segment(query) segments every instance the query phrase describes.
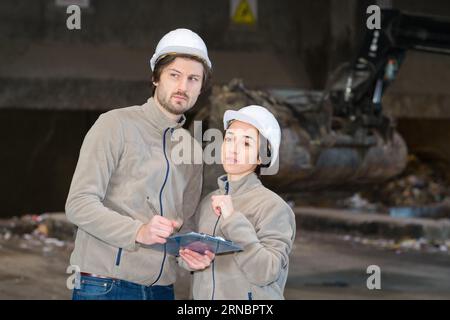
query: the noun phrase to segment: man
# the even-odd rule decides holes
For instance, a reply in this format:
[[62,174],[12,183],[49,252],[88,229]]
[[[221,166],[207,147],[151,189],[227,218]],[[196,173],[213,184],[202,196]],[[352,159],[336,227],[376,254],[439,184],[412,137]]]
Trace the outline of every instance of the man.
[[[182,127],[185,121],[184,113],[193,107],[199,95],[208,82],[211,70],[211,64],[204,41],[195,33],[186,29],[178,29],[170,32],[161,39],[150,62],[153,73],[153,96],[143,105],[113,110],[101,115],[85,137],[66,203],[67,218],[78,227],[74,250],[71,256],[71,264],[81,271],[73,293],[73,299],[174,299],[173,285],[176,274],[176,261],[163,250],[151,249],[140,245],[164,244],[169,236],[175,232],[194,214],[201,193],[202,177],[202,164],[175,164],[170,154],[175,144],[174,133],[181,130],[195,143],[193,138]],[[212,258],[207,255],[201,257],[207,266]]]

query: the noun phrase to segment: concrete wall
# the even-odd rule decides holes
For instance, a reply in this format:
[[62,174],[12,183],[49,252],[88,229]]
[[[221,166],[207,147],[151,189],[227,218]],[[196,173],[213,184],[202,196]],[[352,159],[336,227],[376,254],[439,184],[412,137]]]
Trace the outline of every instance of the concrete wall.
[[[354,14],[357,1],[353,0],[342,2],[326,0],[316,1],[258,1],[258,20],[256,25],[251,27],[236,26],[231,23],[229,15],[229,1],[211,1],[205,0],[177,1],[173,0],[149,1],[136,0],[125,3],[119,0],[91,0],[91,8],[82,9],[82,28],[78,31],[69,31],[65,26],[67,15],[65,9],[56,7],[53,0],[24,1],[5,0],[0,3],[0,38],[13,45],[8,49],[4,48],[1,53],[13,61],[36,43],[51,45],[55,43],[62,44],[68,48],[75,45],[113,46],[135,50],[149,47],[148,56],[161,37],[169,30],[179,27],[186,27],[196,31],[204,38],[213,56],[217,55],[219,71],[216,75],[220,82],[226,82],[230,79],[221,75],[221,69],[226,70],[235,65],[238,74],[240,60],[250,64],[255,59],[264,59],[264,54],[271,55],[268,59],[269,65],[262,64],[259,68],[270,68],[270,63],[275,64],[281,62],[279,67],[287,70],[285,77],[277,75],[275,68],[271,78],[253,76],[256,67],[241,76],[249,78],[251,83],[262,86],[266,85],[281,86],[291,85],[319,89],[323,86],[331,57],[342,60],[350,53],[352,32],[348,31],[354,28],[346,22],[344,27],[339,29],[331,24],[339,25]],[[227,55],[222,58],[223,52],[232,52],[238,55]],[[244,52],[252,53],[252,56],[239,55]],[[336,50],[329,50],[330,43]],[[330,19],[331,11],[333,13],[334,21]],[[258,77],[259,82],[252,81]]]
[[[82,30],[70,32],[65,26],[67,15],[64,8],[56,7],[54,0],[2,0],[0,4],[0,39],[4,45],[0,49],[0,55],[5,62],[17,59],[36,43],[58,44],[68,48],[77,45],[105,47],[114,46],[120,50],[128,49],[132,51],[146,49],[149,57],[157,42],[166,31],[179,27],[188,27],[202,35],[216,60],[217,71],[214,78],[219,82],[228,82],[232,74],[226,71],[235,69],[235,74],[247,78],[250,84],[257,86],[299,86],[310,89],[322,89],[328,73],[338,64],[351,58],[358,47],[358,42],[365,29],[366,6],[377,1],[335,0],[292,0],[280,1],[258,0],[258,21],[255,27],[240,27],[232,24],[229,15],[229,1],[192,0],[188,1],[164,0],[154,1],[136,0],[125,3],[119,0],[91,0],[90,8],[82,10]],[[447,1],[441,0],[426,1],[418,0],[392,0],[393,7],[411,12],[442,15],[450,17],[450,7]],[[271,76],[261,76],[255,63],[243,73],[239,72],[244,64],[252,64],[253,60],[261,60],[260,69],[269,69]],[[125,58],[121,63],[126,67],[127,62]],[[47,55],[52,55],[51,46]],[[143,61],[139,68],[146,66]],[[277,66],[271,69],[271,63]],[[241,55],[245,52],[252,55]]]
[[45,212],[63,211],[69,187],[78,157],[79,149],[85,134],[99,115],[94,112],[52,111],[22,110],[0,110],[0,141],[2,148],[0,155],[0,192],[1,196],[0,217],[19,215],[27,213],[38,214]]

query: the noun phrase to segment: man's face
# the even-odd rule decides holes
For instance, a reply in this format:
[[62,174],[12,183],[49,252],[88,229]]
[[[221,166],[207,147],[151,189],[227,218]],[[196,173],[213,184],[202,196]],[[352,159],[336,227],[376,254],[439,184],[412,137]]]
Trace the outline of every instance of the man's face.
[[155,93],[155,97],[163,108],[172,114],[179,115],[183,114],[194,106],[201,91],[203,79],[203,66],[200,62],[186,58],[177,57],[174,61],[165,67],[161,72],[159,81],[155,83],[156,88]]

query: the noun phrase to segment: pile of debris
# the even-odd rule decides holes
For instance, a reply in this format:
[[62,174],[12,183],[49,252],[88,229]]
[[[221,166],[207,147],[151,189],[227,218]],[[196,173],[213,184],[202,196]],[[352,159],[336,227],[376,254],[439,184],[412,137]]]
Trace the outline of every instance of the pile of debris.
[[8,219],[0,220],[0,235],[13,234],[19,235],[36,233],[46,237],[51,237],[66,240],[73,240],[76,229],[74,225],[68,221],[64,213],[45,213],[40,215],[34,214],[27,214],[20,217],[15,217]]
[[415,155],[409,155],[408,160],[407,167],[402,175],[380,186],[377,191],[383,204],[387,206],[421,206],[448,201],[450,200],[450,186],[446,178],[446,174],[439,166],[434,166],[432,162],[426,163],[420,160]]
[[414,155],[409,155],[407,166],[402,174],[384,183],[372,187],[354,195],[340,202],[339,205],[347,208],[370,212],[386,213],[396,217],[416,217],[439,218],[450,218],[450,185],[444,169],[432,162],[426,162],[421,160]]
[[21,249],[26,250],[40,250],[45,254],[52,252],[56,248],[70,249],[73,245],[73,241],[75,233],[75,229],[74,225],[68,222],[64,213],[55,213],[51,214],[41,214],[43,215],[28,214],[20,217],[14,217],[10,219],[0,220],[0,245],[13,242]]
[[414,251],[419,251],[431,253],[443,253],[450,254],[450,240],[441,241],[422,238],[414,239],[411,238],[407,239],[396,240],[390,239],[374,239],[357,236],[346,235],[341,237],[343,240],[358,244],[359,244],[381,248],[393,251],[397,254],[401,254],[405,252]]

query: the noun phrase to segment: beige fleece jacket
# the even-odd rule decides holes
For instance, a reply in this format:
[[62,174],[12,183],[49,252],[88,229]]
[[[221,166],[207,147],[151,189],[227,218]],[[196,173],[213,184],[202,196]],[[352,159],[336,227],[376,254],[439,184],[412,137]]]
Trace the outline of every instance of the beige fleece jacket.
[[[150,98],[145,104],[110,111],[101,115],[89,131],[84,139],[66,203],[66,214],[69,220],[78,226],[74,250],[71,256],[70,263],[79,267],[81,271],[147,285],[153,284],[159,275],[163,259],[163,252],[138,246],[135,241],[139,228],[155,214],[161,214],[165,217],[183,222],[193,215],[197,206],[201,192],[202,178],[202,165],[184,164],[175,164],[171,156],[172,151],[178,142],[174,138],[177,133],[183,135],[181,139],[189,139],[192,144],[197,143],[186,130],[181,128],[185,121],[185,116],[177,123],[166,117],[156,105],[154,99]],[[167,254],[161,276],[155,285],[166,285],[174,283],[176,262],[174,258]]]
[[[276,194],[263,186],[256,174],[252,173],[236,181],[227,183],[225,175],[218,179],[219,189],[206,196],[200,203],[197,218],[197,230],[202,233],[213,234],[215,224],[218,218],[214,213],[211,204],[211,196],[228,192],[232,199],[235,212],[226,219],[220,217],[215,234],[243,246],[243,251],[229,254],[217,255],[213,265],[202,271],[195,271],[193,277],[192,295],[194,299],[212,300],[214,287],[214,299],[238,299],[242,300],[253,299],[284,299],[283,293],[288,273],[289,257],[296,233],[295,216],[288,204]],[[187,267],[183,261],[182,266]]]

